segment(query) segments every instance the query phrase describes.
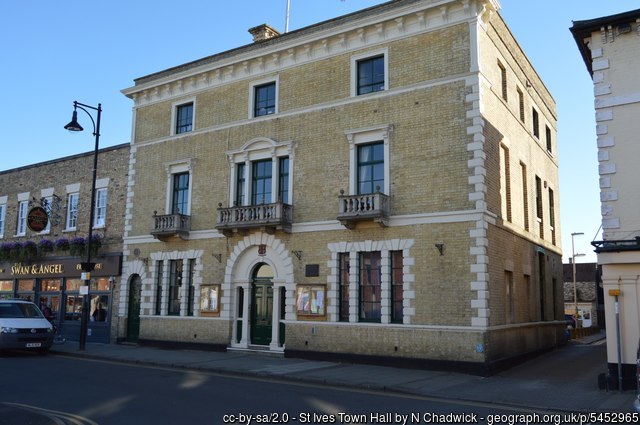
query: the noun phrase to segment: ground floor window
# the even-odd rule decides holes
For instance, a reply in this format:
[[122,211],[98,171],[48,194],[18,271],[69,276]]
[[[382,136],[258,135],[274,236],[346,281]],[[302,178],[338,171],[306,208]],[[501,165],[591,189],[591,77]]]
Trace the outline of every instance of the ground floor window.
[[183,260],[170,260],[169,277],[168,307],[168,315],[180,315],[180,306],[182,298],[182,293],[181,289],[183,281],[182,272]]
[[395,323],[402,323],[404,315],[403,305],[404,301],[404,263],[402,251],[393,251],[391,254],[391,301],[391,321]]
[[339,321],[349,321],[349,253],[340,253],[339,256],[338,284],[339,288],[338,287]]
[[[414,245],[414,240],[397,239],[393,240],[351,242],[340,242],[329,244],[328,248],[333,254],[333,273],[327,279],[327,306],[337,306],[333,312],[327,308],[327,315],[329,320],[348,322],[369,322],[386,324],[395,323],[411,323],[413,297],[407,298],[406,294],[412,294],[411,286],[415,280],[411,270],[413,259],[410,255],[410,248]],[[348,252],[343,251],[345,246],[350,247]]]
[[381,278],[381,252],[368,252],[366,253],[361,253],[359,257],[359,309],[360,313],[359,318],[362,321],[374,321],[379,322],[381,319],[381,299],[382,295]]

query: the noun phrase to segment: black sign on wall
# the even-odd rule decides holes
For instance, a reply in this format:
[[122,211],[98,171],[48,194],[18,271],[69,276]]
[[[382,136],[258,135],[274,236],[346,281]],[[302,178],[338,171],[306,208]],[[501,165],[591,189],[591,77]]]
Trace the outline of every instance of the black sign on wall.
[[305,277],[318,277],[319,275],[319,265],[317,264],[310,264],[306,265],[305,273]]

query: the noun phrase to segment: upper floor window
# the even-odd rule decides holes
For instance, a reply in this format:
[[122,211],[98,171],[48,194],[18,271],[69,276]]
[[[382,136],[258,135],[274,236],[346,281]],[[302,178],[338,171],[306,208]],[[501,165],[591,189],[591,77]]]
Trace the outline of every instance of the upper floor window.
[[7,205],[4,204],[0,205],[0,238],[4,237],[5,222],[6,216],[6,206]]
[[542,182],[541,177],[535,176],[536,190],[536,217],[539,224],[539,233],[541,238],[544,238],[543,214],[542,191]]
[[552,136],[551,129],[547,126],[545,126],[546,146],[547,151],[551,154],[552,152]]
[[538,111],[534,108],[532,108],[532,128],[533,134],[535,137],[539,139],[540,135],[539,120],[539,115]]
[[356,130],[351,130],[346,132],[347,139],[350,145],[350,170],[349,195],[374,193],[379,190],[383,194],[389,195],[389,172],[390,168],[389,161],[390,155],[389,140],[393,128],[390,124],[378,127]]
[[194,102],[179,105],[176,107],[175,118],[175,134],[185,133],[193,130]]
[[387,49],[382,49],[357,55],[351,57],[351,96],[356,96],[388,90],[389,86],[388,77],[388,53]]
[[104,227],[106,224],[107,198],[107,188],[101,188],[96,190],[95,196],[94,217],[94,222],[93,224],[94,228],[100,227]]
[[245,163],[240,163],[236,165],[236,181],[235,194],[234,201],[236,206],[240,206],[245,205],[245,200],[244,196],[245,190]]
[[517,88],[519,110],[519,114],[520,120],[523,124],[525,122],[525,118],[524,99],[524,95],[520,88]]
[[365,194],[374,193],[377,191],[382,191],[385,186],[384,163],[384,145],[381,141],[377,143],[367,144],[358,146],[358,194]]
[[552,238],[552,242],[555,246],[556,242],[555,221],[555,204],[554,191],[550,188],[548,189],[549,203],[549,224]]
[[46,234],[50,232],[51,228],[51,214],[50,212],[52,207],[53,201],[53,196],[46,196],[42,198],[42,207],[47,211],[49,216],[47,221],[47,225],[45,227],[41,232],[41,233]]
[[507,73],[506,69],[499,60],[498,62],[498,66],[500,70],[501,76],[501,91],[503,100],[506,101],[508,100],[508,95],[507,86],[508,88],[507,79]]
[[276,82],[270,82],[270,83],[259,85],[254,87],[254,105],[253,116],[256,117],[270,115],[276,113]]
[[182,172],[173,175],[172,197],[171,210],[171,214],[179,214],[188,215],[189,207],[189,172]]
[[[240,163],[236,165],[235,205],[244,205],[246,189],[251,190],[248,194],[251,205],[269,204],[275,202],[289,203],[289,157],[281,157],[274,159],[269,159],[259,160],[251,162],[251,183],[250,187],[245,186],[246,178],[246,164]],[[278,193],[278,199],[273,199],[273,193]],[[276,167],[277,162],[277,176],[273,174]]]
[[385,86],[385,77],[384,56],[377,56],[377,57],[361,60],[357,62],[357,76],[358,74],[357,94],[360,95],[384,90]]
[[253,162],[252,167],[252,187],[251,200],[252,205],[268,204],[272,202],[272,160],[270,159]]
[[78,205],[79,193],[69,193],[67,196],[67,206],[66,223],[65,230],[75,230],[77,226]]
[[26,234],[27,221],[28,207],[28,201],[20,201],[18,207],[17,229],[16,236],[22,236]]
[[270,204],[278,202],[289,203],[292,197],[292,178],[291,174],[293,159],[293,142],[277,143],[270,139],[258,138],[249,142],[239,150],[227,152],[232,165],[231,176],[230,198],[234,206]]
[[288,204],[290,204],[289,195],[289,157],[279,158],[279,172],[278,195],[278,201]]

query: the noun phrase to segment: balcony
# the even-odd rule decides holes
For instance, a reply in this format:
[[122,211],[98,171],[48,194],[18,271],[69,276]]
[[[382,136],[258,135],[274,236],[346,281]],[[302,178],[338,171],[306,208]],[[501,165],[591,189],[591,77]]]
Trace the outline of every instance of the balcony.
[[384,227],[388,226],[388,222],[390,210],[390,197],[378,191],[370,194],[354,195],[345,195],[342,189],[339,198],[339,214],[337,218],[343,225],[349,229],[353,229],[359,221],[373,221]]
[[267,233],[272,234],[277,230],[282,230],[288,233],[291,231],[292,219],[292,206],[281,202],[276,203],[247,206],[237,206],[224,208],[219,204],[216,228],[229,238],[234,233],[246,234],[251,229],[260,229]]
[[157,211],[154,211],[153,220],[154,218],[154,225],[150,235],[157,239],[164,240],[176,236],[186,240],[188,237],[190,229],[190,216],[181,214],[177,214],[157,215]]

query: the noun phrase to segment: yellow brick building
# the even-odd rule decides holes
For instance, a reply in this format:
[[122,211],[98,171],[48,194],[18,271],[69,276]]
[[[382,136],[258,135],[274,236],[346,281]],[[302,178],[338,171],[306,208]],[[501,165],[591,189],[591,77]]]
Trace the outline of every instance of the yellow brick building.
[[465,1],[396,0],[282,35],[265,24],[251,29],[254,43],[137,79],[123,93],[134,101],[134,135],[131,146],[119,337],[146,343],[229,349],[267,350],[293,356],[378,361],[488,372],[513,360],[562,343],[562,270],[559,222],[555,103],[500,16],[497,0]]

